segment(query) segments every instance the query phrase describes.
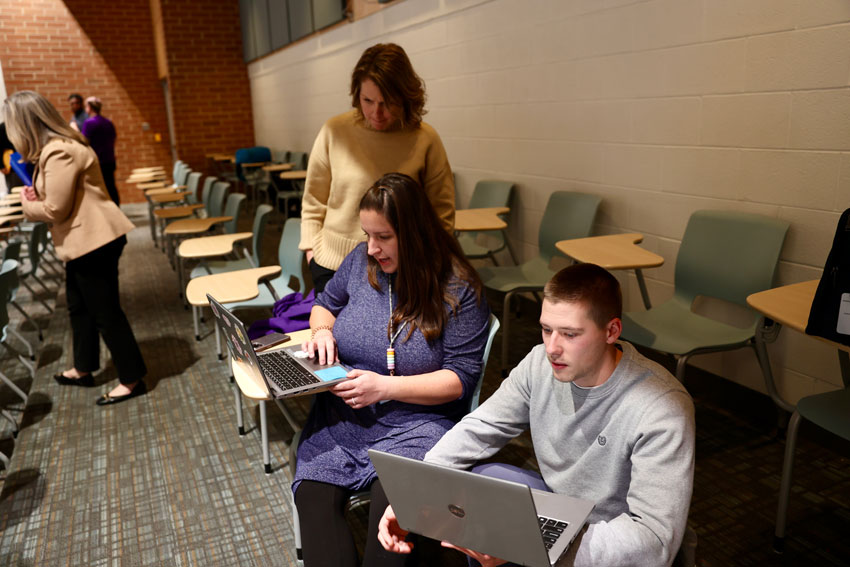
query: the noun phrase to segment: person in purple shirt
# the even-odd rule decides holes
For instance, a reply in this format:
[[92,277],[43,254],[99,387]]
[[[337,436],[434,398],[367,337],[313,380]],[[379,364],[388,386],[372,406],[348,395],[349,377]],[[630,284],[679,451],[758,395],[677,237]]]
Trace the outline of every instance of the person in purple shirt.
[[328,565],[350,567],[358,565],[356,548],[343,510],[351,492],[368,490],[371,494],[371,510],[363,566],[391,566],[404,564],[405,557],[385,551],[377,540],[377,524],[388,502],[367,453],[370,447],[419,460],[467,411],[480,375],[489,322],[489,312],[476,271],[465,258],[456,240],[444,229],[419,183],[401,173],[384,174],[366,193],[359,204],[360,222],[366,238],[347,256],[314,304],[310,320],[312,338],[302,347],[322,365],[337,359],[352,369],[348,379],[316,397],[298,448],[293,490],[300,521],[305,567]]
[[102,103],[99,98],[92,96],[85,99],[85,107],[88,117],[83,124],[81,132],[88,140],[98,159],[105,184],[110,197],[116,205],[120,205],[120,199],[115,180],[116,161],[114,151],[114,146],[117,135],[113,123],[101,115]]

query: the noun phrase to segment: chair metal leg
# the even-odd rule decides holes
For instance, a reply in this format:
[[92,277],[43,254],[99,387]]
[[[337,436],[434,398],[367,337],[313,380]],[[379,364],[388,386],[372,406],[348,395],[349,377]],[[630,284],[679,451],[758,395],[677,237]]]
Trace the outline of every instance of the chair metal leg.
[[28,399],[27,394],[22,391],[12,380],[7,377],[4,373],[0,372],[0,381],[4,382],[15,394],[21,398],[24,403],[26,403]]
[[303,428],[294,418],[291,413],[285,405],[281,399],[275,399],[274,401],[288,423],[291,429],[296,433],[300,432]]
[[17,421],[12,414],[5,410],[0,410],[0,415],[4,418],[11,422],[13,427],[13,436],[17,436],[19,429]]
[[53,310],[43,299],[39,298],[36,292],[29,284],[25,279],[21,279],[20,281],[24,286],[30,293],[32,297],[41,303],[46,309],[50,314]]
[[502,339],[502,349],[501,372],[503,378],[508,376],[508,365],[510,338],[510,334],[509,330],[510,326],[510,305],[513,292],[509,292],[505,294],[503,302],[503,315],[502,326],[503,330]]
[[680,383],[684,383],[684,377],[686,364],[689,357],[688,355],[682,355],[678,357],[676,367],[676,378]]
[[25,319],[27,321],[36,329],[38,333],[38,338],[40,342],[44,340],[42,331],[35,321],[31,318],[27,312],[15,301],[10,301],[9,304],[11,304]]
[[31,361],[35,361],[35,352],[31,343],[17,331],[9,326],[8,330],[9,334],[13,335],[19,340],[24,343],[27,349],[27,353]]
[[651,309],[651,303],[650,299],[644,278],[642,272],[641,268],[636,268],[635,271],[637,281],[643,302],[647,310]]
[[200,307],[196,306],[192,306],[193,323],[194,327],[196,341],[201,341],[199,325],[199,320],[200,314],[199,316]]
[[269,451],[267,420],[266,404],[264,400],[259,401],[260,424],[264,471],[267,474],[271,474],[272,470],[270,462]]
[[217,324],[214,325],[215,331],[215,336],[216,348],[217,356],[218,360],[222,360],[223,358],[220,330]]
[[774,551],[778,553],[784,553],[784,541],[787,518],[787,511],[793,472],[793,463],[796,445],[796,441],[801,417],[799,413],[795,410],[791,418],[787,432],[782,476],[780,488],[775,534],[773,546]]
[[[3,464],[5,469],[8,470],[10,465],[10,460],[4,453],[0,452],[0,460]],[[300,539],[295,542],[300,545]],[[299,535],[300,537],[300,532]]]
[[234,380],[233,385],[237,420],[238,432],[240,436],[244,436],[246,434],[244,425],[243,406],[242,408],[241,392],[238,385]]

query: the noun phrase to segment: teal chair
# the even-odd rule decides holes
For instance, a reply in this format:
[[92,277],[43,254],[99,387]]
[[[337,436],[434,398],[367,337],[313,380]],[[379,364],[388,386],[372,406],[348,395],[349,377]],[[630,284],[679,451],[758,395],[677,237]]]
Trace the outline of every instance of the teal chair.
[[[498,265],[495,254],[506,248],[508,244],[505,232],[501,230],[481,232],[463,232],[458,237],[458,241],[466,257],[470,259],[480,259],[489,258],[494,264]],[[513,182],[493,180],[483,180],[476,183],[468,208],[471,209],[478,208],[505,207],[509,206],[514,188]],[[477,242],[479,234],[485,234],[490,239],[495,241],[494,246],[485,246]],[[513,252],[509,249],[512,259],[516,262]]]
[[[224,304],[231,311],[246,309],[272,309],[277,300],[297,291],[305,294],[306,287],[302,271],[304,252],[298,249],[300,238],[300,219],[290,218],[285,223],[278,250],[278,259],[281,270],[280,275],[259,286],[259,296],[249,300]],[[265,400],[259,400],[259,407],[264,469],[266,473],[271,473]],[[240,389],[234,384],[238,431],[240,435],[245,435]],[[297,424],[281,400],[274,400],[292,427],[297,429]],[[197,308],[193,307],[196,314],[196,340],[199,335]],[[220,344],[219,330],[216,324],[216,345]],[[298,289],[290,287],[292,280],[296,281]]]
[[789,224],[778,219],[743,212],[702,210],[692,214],[686,228],[677,257],[674,278],[674,293],[671,299],[646,311],[624,313],[622,338],[634,344],[673,355],[677,358],[676,377],[682,382],[687,361],[694,355],[751,347],[755,350],[755,334],[758,318],[752,311],[752,322],[744,327],[737,327],[694,313],[691,307],[698,296],[720,299],[747,308],[746,297],[772,287],[777,264]]
[[[303,196],[305,180],[293,180],[289,181],[279,180],[276,186],[279,189],[276,195],[276,202],[278,210],[283,211],[284,218],[289,218],[294,213],[298,211],[298,207]],[[288,154],[288,163],[292,163],[293,167],[292,171],[302,171],[307,169],[309,156],[306,152],[296,152],[290,151]]]
[[[12,306],[37,330],[39,342],[44,340],[42,331],[36,322],[23,308],[17,301],[17,293],[20,283],[17,271],[9,284],[8,305]],[[10,240],[7,244],[3,251],[2,258],[2,262],[9,260],[14,260],[18,261],[20,266],[20,256],[22,244],[21,240]],[[33,349],[26,340],[31,360],[35,360]]]
[[840,390],[810,396],[800,399],[790,420],[786,436],[786,442],[774,541],[774,550],[780,553],[784,552],[784,543],[788,504],[791,488],[794,456],[799,425],[802,417],[824,429],[846,440],[850,440],[850,385],[845,384],[845,388]]
[[[10,319],[7,306],[13,289],[17,287],[17,280],[18,260],[4,260],[0,268],[0,344],[17,358],[30,372],[31,377],[35,378],[35,365],[23,354],[9,344],[8,339],[11,334],[20,340],[26,341],[10,324]],[[26,394],[10,379],[0,370],[0,380],[8,386],[25,404],[28,398]],[[17,422],[13,419],[13,423],[17,429]]]
[[38,296],[35,290],[27,281],[31,279],[35,281],[49,294],[50,290],[38,275],[39,268],[44,269],[42,262],[44,253],[47,249],[49,240],[48,225],[43,222],[36,222],[31,225],[29,237],[27,244],[27,252],[28,268],[18,270],[19,280],[30,293],[36,299],[46,308],[48,312],[52,313],[53,309],[47,304],[45,300]]
[[517,266],[479,268],[478,272],[486,289],[504,293],[502,318],[504,329],[502,340],[501,373],[506,377],[509,363],[508,354],[510,345],[509,326],[511,306],[511,300],[516,293],[525,292],[540,292],[555,273],[549,266],[556,254],[562,256],[555,245],[558,241],[585,237],[589,236],[601,200],[598,196],[574,192],[560,191],[552,193],[549,199],[541,221],[538,236],[539,253],[531,259]]
[[240,258],[225,260],[202,261],[200,265],[194,268],[190,274],[190,279],[206,275],[260,267],[262,242],[268,218],[273,208],[269,205],[264,204],[259,206],[255,212],[252,233],[252,248],[251,255]]
[[[491,313],[489,320],[489,327],[488,336],[483,355],[483,361],[478,382],[470,402],[469,412],[475,410],[479,404],[480,393],[492,344],[495,336],[500,327],[499,319]],[[291,503],[293,518],[293,527],[297,559],[303,559],[302,554],[300,523],[299,517],[293,493]],[[297,459],[297,450],[301,435],[301,429],[297,429],[289,447],[290,458],[289,463],[291,475],[294,479]],[[349,510],[370,503],[369,490],[354,493],[350,496],[348,504]]]

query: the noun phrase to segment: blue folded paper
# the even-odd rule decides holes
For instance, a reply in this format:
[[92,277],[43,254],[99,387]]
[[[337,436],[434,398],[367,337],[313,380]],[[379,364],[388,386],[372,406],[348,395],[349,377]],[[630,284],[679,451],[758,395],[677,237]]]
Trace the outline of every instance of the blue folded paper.
[[34,167],[30,164],[23,161],[21,156],[18,152],[14,152],[10,158],[10,166],[15,173],[26,186],[32,186],[32,174]]

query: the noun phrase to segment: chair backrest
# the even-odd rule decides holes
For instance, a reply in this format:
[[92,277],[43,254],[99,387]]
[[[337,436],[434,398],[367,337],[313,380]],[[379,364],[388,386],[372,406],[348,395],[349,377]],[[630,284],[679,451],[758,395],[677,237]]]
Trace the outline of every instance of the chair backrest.
[[226,196],[229,189],[229,183],[222,181],[216,181],[213,185],[211,192],[207,209],[209,216],[222,216],[222,212]]
[[483,355],[483,361],[479,379],[470,402],[470,407],[469,411],[472,411],[478,407],[479,403],[480,394],[483,382],[490,351],[495,336],[500,327],[500,323],[497,317],[491,313],[489,321],[489,327],[488,336]]
[[174,163],[172,173],[172,181],[176,184],[179,177],[180,177],[182,169],[185,165],[183,161],[178,159]]
[[173,179],[175,185],[182,186],[187,184],[187,180],[188,176],[192,171],[188,164],[181,162],[176,174]]
[[278,250],[278,260],[282,270],[281,276],[287,280],[294,276],[298,281],[300,286],[298,291],[305,292],[306,287],[302,272],[302,265],[304,252],[298,248],[301,236],[300,231],[300,226],[301,220],[298,218],[288,218],[285,223]]
[[716,298],[745,306],[747,295],[772,288],[779,257],[789,225],[789,223],[778,219],[750,213],[732,211],[702,210],[692,213],[685,231],[677,257],[674,277],[675,297],[690,303],[699,295]]
[[28,257],[30,265],[26,275],[35,274],[40,264],[41,257],[46,248],[48,241],[48,227],[46,223],[42,222],[36,222],[33,226],[30,236],[30,240],[28,246]]
[[558,252],[555,243],[561,240],[580,238],[590,236],[591,229],[601,200],[599,196],[576,192],[562,191],[557,191],[552,193],[547,203],[540,225],[538,240],[540,255],[548,263]]
[[252,250],[252,257],[254,265],[259,267],[261,260],[261,249],[266,226],[269,216],[273,209],[272,205],[264,204],[257,207],[255,212],[252,233],[253,233]]
[[232,219],[224,223],[223,227],[224,233],[232,234],[236,232],[240,215],[243,208],[246,195],[242,193],[232,193],[227,197],[227,201],[224,212],[224,216],[232,217]]
[[199,172],[193,172],[188,175],[186,186],[187,184],[188,197],[187,199],[190,204],[198,204],[197,194],[197,190],[199,183],[200,178],[202,174]]
[[17,287],[17,275],[18,261],[10,259],[4,261],[0,267],[0,342],[6,341],[6,330],[9,323],[9,318],[7,304],[10,300],[11,296],[11,290],[13,286]]
[[271,151],[268,147],[258,146],[238,149],[235,153],[235,171],[237,176],[241,181],[245,181],[244,174],[242,167],[242,163],[250,163],[269,162],[272,160]]
[[308,163],[308,154],[305,152],[295,152],[289,151],[288,162],[293,164],[293,170],[306,170]]
[[272,156],[273,162],[278,163],[288,163],[289,150],[276,150],[272,152]]
[[16,239],[8,241],[3,251],[2,257],[2,261],[10,259],[19,260],[20,256],[20,252],[22,247],[22,242]]
[[209,204],[210,200],[211,192],[213,185],[218,179],[214,176],[209,176],[205,178],[201,194],[201,202],[206,210],[209,211]]
[[476,183],[468,208],[483,208],[508,206],[514,189],[514,183],[508,181],[490,180],[481,180]]

